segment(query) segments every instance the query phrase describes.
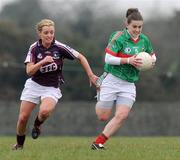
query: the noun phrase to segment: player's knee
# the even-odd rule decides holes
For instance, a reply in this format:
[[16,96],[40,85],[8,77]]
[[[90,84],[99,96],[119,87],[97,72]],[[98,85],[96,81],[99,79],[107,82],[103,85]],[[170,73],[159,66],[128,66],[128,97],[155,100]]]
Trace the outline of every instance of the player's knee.
[[26,123],[29,117],[28,115],[24,114],[20,114],[19,117],[19,121],[18,119],[19,123]]
[[107,121],[109,119],[109,115],[101,114],[102,115],[97,115],[98,119],[101,121]]
[[48,118],[50,114],[49,110],[44,109],[44,111],[43,109],[40,113],[40,117],[43,119],[47,118],[47,116]]
[[96,114],[99,120],[102,121],[106,121],[110,118],[111,114],[111,109],[110,111],[108,110],[109,111],[104,111],[96,109]]

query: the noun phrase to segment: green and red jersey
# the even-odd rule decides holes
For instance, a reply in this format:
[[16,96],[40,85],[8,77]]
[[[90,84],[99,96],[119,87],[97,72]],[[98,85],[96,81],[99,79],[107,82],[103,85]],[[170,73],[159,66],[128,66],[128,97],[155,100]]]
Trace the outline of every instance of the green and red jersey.
[[[122,30],[124,31],[117,31],[113,33],[110,37],[108,44],[108,45],[105,50],[106,53],[116,57],[125,58],[131,57],[132,56],[140,52],[146,52],[150,54],[153,54],[153,49],[150,41],[148,38],[148,37],[141,33],[136,41],[133,40],[127,30],[127,29]],[[133,66],[129,64],[125,64],[115,65],[105,64],[104,69],[107,72],[112,74],[113,75],[129,82],[134,82],[138,80],[139,78],[139,70],[138,70]]]

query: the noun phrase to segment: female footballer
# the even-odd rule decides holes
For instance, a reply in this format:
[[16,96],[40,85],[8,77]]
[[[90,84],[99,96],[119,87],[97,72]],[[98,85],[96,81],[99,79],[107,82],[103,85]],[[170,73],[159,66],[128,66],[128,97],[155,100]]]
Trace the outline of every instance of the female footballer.
[[140,52],[146,52],[151,55],[154,62],[156,61],[156,57],[148,37],[141,33],[143,25],[143,19],[141,14],[137,8],[131,8],[127,10],[126,17],[126,27],[124,30],[115,32],[111,35],[108,45],[105,50],[106,54],[105,55],[105,64],[103,78],[104,78],[100,87],[98,103],[96,105],[96,112],[98,119],[104,121],[109,119],[112,112],[112,108],[115,104],[116,109],[115,113],[111,120],[107,123],[102,133],[98,135],[90,147],[95,150],[105,149],[104,144],[112,135],[116,133],[118,129],[122,126],[123,122],[127,119],[129,113],[135,101],[136,95],[136,88],[134,83],[138,80],[139,76],[139,72],[136,67],[140,66],[142,64],[141,59],[135,57],[135,55]]
[[25,61],[26,67],[26,72],[31,77],[27,79],[23,90],[21,96],[21,102],[19,115],[17,123],[17,131],[16,129],[17,137],[16,135],[17,143],[13,146],[13,150],[22,149],[23,147],[26,135],[26,126],[33,109],[40,103],[39,111],[37,116],[34,122],[34,126],[32,130],[32,138],[36,139],[40,135],[41,131],[40,129],[43,123],[50,115],[55,108],[58,101],[62,96],[61,91],[58,86],[64,82],[62,72],[64,59],[68,59],[73,60],[75,59],[79,61],[86,72],[88,76],[91,84],[92,82],[94,85],[98,77],[94,75],[90,67],[86,58],[82,54],[66,45],[55,40],[55,25],[53,21],[48,19],[44,19],[37,23],[36,27],[39,40],[31,45],[27,54]]

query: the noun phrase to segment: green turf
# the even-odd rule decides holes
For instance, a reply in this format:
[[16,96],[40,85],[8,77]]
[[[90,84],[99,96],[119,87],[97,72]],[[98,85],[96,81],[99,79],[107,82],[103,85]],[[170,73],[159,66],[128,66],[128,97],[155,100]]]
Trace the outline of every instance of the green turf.
[[15,141],[15,137],[0,137],[0,160],[180,160],[180,137],[142,137],[144,138],[138,137],[134,138],[124,137],[114,137],[109,140],[105,145],[107,149],[103,151],[94,151],[90,149],[90,144],[94,138],[90,137],[41,137],[35,141],[29,137],[26,140],[25,145],[23,150],[16,151],[12,151],[11,148]]

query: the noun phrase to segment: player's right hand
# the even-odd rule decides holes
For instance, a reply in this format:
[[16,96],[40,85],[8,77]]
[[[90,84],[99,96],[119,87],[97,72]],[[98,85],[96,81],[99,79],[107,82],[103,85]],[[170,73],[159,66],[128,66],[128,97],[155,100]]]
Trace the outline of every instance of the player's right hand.
[[53,57],[49,56],[46,56],[42,61],[45,63],[43,64],[48,63],[54,62]]
[[141,58],[137,58],[135,54],[134,56],[130,57],[129,60],[129,64],[134,65],[132,66],[137,67],[141,65],[142,63],[142,59]]

